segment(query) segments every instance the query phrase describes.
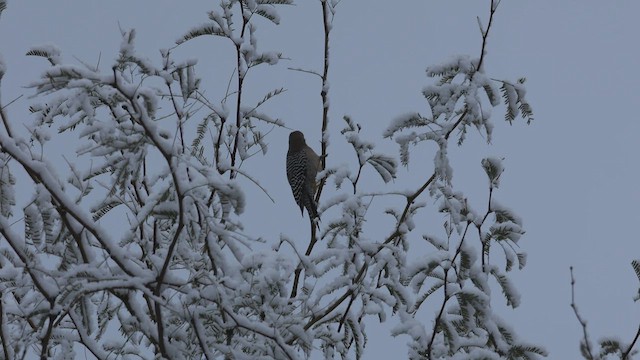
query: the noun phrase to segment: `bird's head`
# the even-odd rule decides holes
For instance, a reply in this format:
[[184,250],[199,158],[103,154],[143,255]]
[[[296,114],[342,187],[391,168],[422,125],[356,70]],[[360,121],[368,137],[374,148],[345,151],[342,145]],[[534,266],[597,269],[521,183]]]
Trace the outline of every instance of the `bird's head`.
[[302,132],[298,131],[294,131],[290,133],[289,140],[289,150],[292,151],[298,151],[302,149],[306,144],[304,136]]

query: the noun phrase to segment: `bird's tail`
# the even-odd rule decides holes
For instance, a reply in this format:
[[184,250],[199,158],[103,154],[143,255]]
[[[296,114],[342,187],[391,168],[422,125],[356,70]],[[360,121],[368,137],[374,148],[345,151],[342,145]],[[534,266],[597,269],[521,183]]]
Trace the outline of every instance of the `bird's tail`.
[[311,219],[317,219],[319,222],[320,218],[317,209],[317,205],[313,198],[309,195],[306,195],[305,198],[304,204],[306,208]]

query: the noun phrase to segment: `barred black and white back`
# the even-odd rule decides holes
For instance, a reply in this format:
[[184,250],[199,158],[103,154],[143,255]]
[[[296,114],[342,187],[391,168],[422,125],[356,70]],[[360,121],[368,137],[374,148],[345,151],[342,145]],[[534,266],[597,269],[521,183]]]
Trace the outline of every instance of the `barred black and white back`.
[[318,218],[317,207],[314,198],[316,187],[315,179],[320,164],[318,155],[309,147],[306,144],[303,134],[299,131],[295,131],[290,134],[289,143],[289,149],[287,155],[286,169],[288,181],[291,187],[294,198],[301,210],[301,214],[303,214],[303,209],[306,208],[311,218]]

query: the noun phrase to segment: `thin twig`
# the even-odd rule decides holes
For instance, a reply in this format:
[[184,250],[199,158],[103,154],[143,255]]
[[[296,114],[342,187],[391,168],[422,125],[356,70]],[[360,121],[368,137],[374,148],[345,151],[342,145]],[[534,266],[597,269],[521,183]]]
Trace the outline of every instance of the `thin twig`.
[[18,96],[12,100],[7,103],[7,104],[2,106],[3,110],[5,108],[7,108],[15,102],[24,96],[23,94],[22,94]]
[[289,70],[301,72],[311,74],[317,76],[322,79],[323,77],[322,75],[317,72],[312,70],[308,70],[300,68],[294,68],[288,67],[287,69]]

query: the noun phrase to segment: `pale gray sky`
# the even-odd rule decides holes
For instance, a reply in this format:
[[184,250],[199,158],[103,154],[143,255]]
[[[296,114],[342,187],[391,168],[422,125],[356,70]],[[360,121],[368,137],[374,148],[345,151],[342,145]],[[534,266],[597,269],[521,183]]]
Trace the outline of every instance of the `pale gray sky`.
[[[640,2],[629,0],[610,2],[590,0],[503,1],[496,15],[489,41],[485,68],[492,77],[511,79],[527,76],[528,98],[537,119],[530,127],[518,120],[512,127],[502,120],[502,110],[494,109],[494,142],[488,147],[475,132],[460,150],[452,149],[455,186],[477,198],[480,208],[486,187],[479,161],[486,155],[504,156],[506,169],[497,198],[523,216],[526,234],[519,244],[529,255],[527,268],[512,275],[522,296],[522,305],[517,310],[500,312],[524,340],[547,347],[551,359],[577,359],[581,330],[570,308],[569,265],[575,266],[578,302],[594,339],[610,334],[630,342],[640,320],[640,306],[631,300],[639,285],[629,261],[640,258],[640,244],[637,234],[640,171],[637,156],[640,152],[640,124],[635,106],[640,103],[640,49],[638,45]],[[394,143],[379,136],[391,118],[409,111],[428,112],[420,89],[429,82],[424,69],[458,53],[478,56],[481,41],[475,16],[487,19],[488,1],[341,1],[333,26],[331,53],[331,117],[332,141],[338,144],[343,115],[350,115],[364,126],[364,134],[389,152],[397,151]],[[31,90],[23,88],[48,65],[42,59],[23,56],[32,44],[53,43],[62,49],[65,60],[76,63],[73,56],[94,64],[101,53],[101,65],[109,68],[120,44],[118,26],[138,29],[138,51],[157,61],[159,48],[168,47],[191,26],[203,23],[213,1],[53,1],[11,0],[0,21],[0,50],[9,69],[2,82],[3,104],[22,94],[26,95],[7,110],[16,125],[28,117]],[[320,121],[319,82],[312,76],[286,70],[287,66],[320,69],[322,59],[320,2],[299,0],[297,6],[281,9],[282,23],[278,28],[260,22],[258,36],[261,48],[279,50],[291,59],[275,68],[264,68],[247,82],[252,89],[248,96],[257,99],[272,88],[285,87],[289,92],[271,104],[268,111],[284,120],[289,127],[303,130],[311,146],[319,150]],[[281,231],[304,241],[308,223],[290,224],[298,214],[283,173],[288,130],[277,130],[270,134],[270,151],[262,161],[246,164],[252,169],[264,169],[260,182],[276,200],[276,205],[247,185],[250,196],[245,219],[250,231],[257,231],[261,213],[273,214],[265,235],[276,241]],[[199,39],[176,50],[176,56],[200,58],[197,69],[211,97],[220,98],[233,68],[229,45],[217,39]],[[406,355],[405,338],[389,341],[388,332],[378,332],[369,323],[370,342],[364,358],[385,354]],[[414,155],[408,173],[402,169],[403,180],[389,186],[400,189],[417,187],[421,175],[431,172],[432,148],[423,147],[424,159]],[[329,162],[347,161],[329,156]]]

